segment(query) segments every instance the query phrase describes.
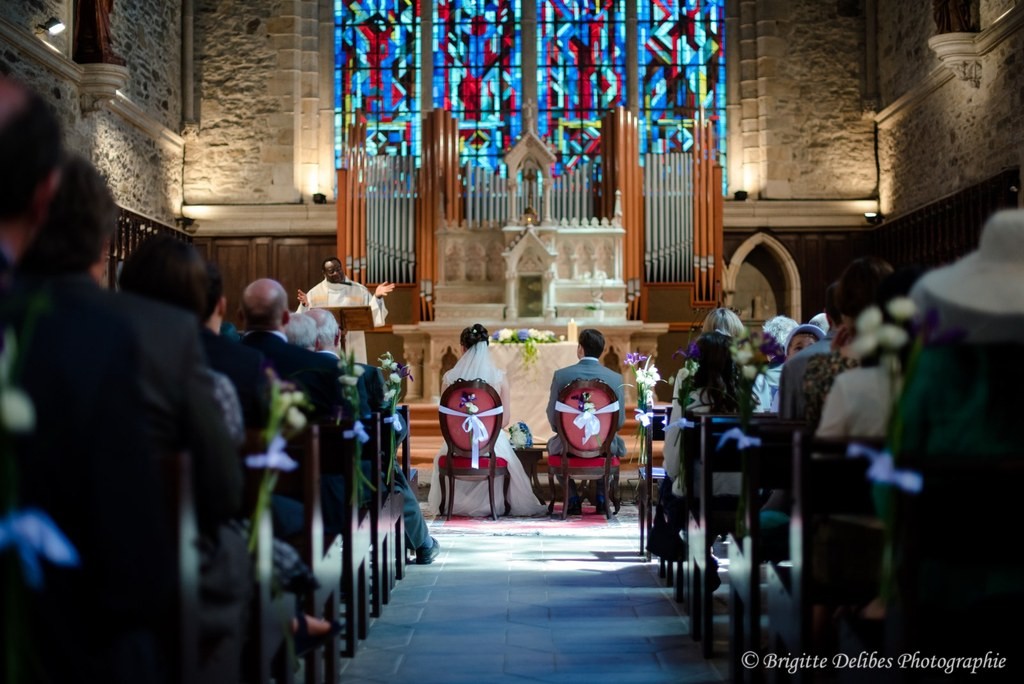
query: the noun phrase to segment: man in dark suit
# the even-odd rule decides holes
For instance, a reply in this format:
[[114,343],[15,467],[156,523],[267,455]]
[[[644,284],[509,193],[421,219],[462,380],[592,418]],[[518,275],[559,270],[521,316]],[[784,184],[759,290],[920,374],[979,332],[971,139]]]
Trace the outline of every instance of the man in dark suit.
[[242,310],[246,331],[242,344],[261,351],[282,379],[296,383],[306,394],[314,408],[314,419],[334,417],[343,400],[340,380],[341,372],[336,360],[296,346],[289,344],[283,330],[288,320],[287,297],[284,288],[275,280],[265,278],[254,281],[243,291]]
[[208,286],[204,324],[201,333],[201,341],[210,367],[228,377],[237,391],[242,409],[246,428],[259,429],[265,426],[268,418],[269,386],[267,371],[269,364],[262,352],[221,334],[227,302],[223,292],[223,281],[219,270],[214,264],[207,262]]
[[[20,339],[21,384],[35,406],[35,429],[12,442],[18,476],[15,506],[45,510],[78,551],[80,563],[72,568],[45,564],[40,591],[15,590],[9,596],[21,595],[24,622],[20,640],[0,631],[0,642],[36,646],[35,658],[22,653],[21,662],[33,668],[14,678],[26,681],[162,682],[159,664],[160,626],[171,600],[171,548],[140,376],[144,351],[129,319],[112,304],[116,296],[100,289],[87,272],[99,260],[117,219],[117,207],[98,174],[80,161],[79,173],[63,169],[63,182],[49,209],[49,219],[20,263],[14,291],[3,299],[0,328],[26,334],[25,322],[37,302],[46,306],[36,317],[31,340]],[[6,163],[17,169],[19,162],[5,156]]]
[[[551,428],[555,431],[558,418],[555,406],[560,392],[572,381],[578,379],[599,379],[609,385],[614,391],[619,404],[618,429],[625,423],[625,407],[622,392],[624,383],[622,375],[602,365],[598,360],[604,350],[605,342],[603,335],[597,330],[588,328],[580,331],[578,338],[578,363],[555,371],[550,391],[547,414]],[[581,504],[578,496],[575,482],[569,479],[570,499],[568,514],[580,514]],[[564,448],[559,437],[555,435],[547,441],[549,454],[563,454]],[[612,455],[621,457],[626,454],[625,445],[620,436],[616,433],[611,448]],[[604,512],[605,498],[603,489],[600,483],[597,488],[595,504],[598,512]]]
[[[404,502],[403,515],[407,547],[417,551],[417,564],[431,564],[440,551],[439,543],[430,535],[415,492],[400,468],[396,468],[394,475],[395,488],[402,492]],[[365,419],[370,417],[373,412],[385,412],[384,379],[380,368],[366,364],[356,364],[364,369],[357,385],[359,393],[361,415]],[[305,313],[317,323],[316,353],[328,355],[338,360],[338,350],[346,332],[339,328],[337,320],[329,311],[321,308],[312,308]],[[403,430],[395,436],[396,442],[402,442],[409,428],[403,424]]]

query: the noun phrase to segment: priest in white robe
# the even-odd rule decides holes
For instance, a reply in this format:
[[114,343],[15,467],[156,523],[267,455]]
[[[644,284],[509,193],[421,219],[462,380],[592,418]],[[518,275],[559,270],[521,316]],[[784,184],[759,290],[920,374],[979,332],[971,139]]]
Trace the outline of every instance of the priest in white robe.
[[[369,306],[373,316],[374,327],[384,326],[388,311],[383,298],[396,288],[393,283],[384,282],[378,285],[373,294],[363,285],[347,278],[340,261],[337,257],[328,257],[322,264],[324,279],[306,292],[298,289],[297,296],[299,303],[297,313],[303,313],[310,308],[324,307]],[[365,336],[362,331],[346,331],[345,344],[346,351],[354,353],[357,362],[367,363]]]

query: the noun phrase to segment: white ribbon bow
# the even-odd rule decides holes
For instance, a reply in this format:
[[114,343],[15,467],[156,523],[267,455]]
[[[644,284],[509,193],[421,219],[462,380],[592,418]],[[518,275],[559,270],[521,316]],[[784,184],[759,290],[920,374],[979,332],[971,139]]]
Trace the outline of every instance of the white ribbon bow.
[[11,546],[17,549],[26,583],[35,590],[42,586],[42,570],[39,558],[44,558],[54,564],[64,566],[77,566],[80,562],[78,553],[74,546],[46,513],[40,509],[31,508],[12,512],[6,517],[0,520],[0,552]]
[[649,411],[645,411],[638,407],[635,409],[636,415],[636,420],[645,428],[650,426],[653,415],[653,412]]
[[584,434],[583,442],[584,444],[600,432],[600,422],[597,416],[601,414],[605,414],[618,411],[620,402],[616,401],[592,412],[583,411],[562,402],[556,402],[555,406],[555,410],[559,412],[577,414],[573,422],[576,427],[583,430]]
[[403,424],[400,415],[396,413],[391,416],[384,418],[383,422],[386,424],[391,423],[393,430],[397,433],[401,432],[403,428]]
[[685,418],[681,418],[672,425],[681,430],[689,428],[695,428],[697,424]]
[[474,414],[470,414],[445,407],[440,405],[439,412],[446,415],[459,416],[466,416],[461,428],[467,433],[472,433],[472,450],[471,467],[475,469],[479,468],[479,444],[486,441],[489,437],[489,432],[480,418],[503,414],[503,407],[499,406],[492,409]]
[[751,447],[759,447],[762,443],[760,438],[746,435],[740,427],[735,427],[722,434],[716,449],[719,450],[728,442],[732,440],[737,441],[737,450],[744,450]]
[[370,438],[363,425],[360,421],[356,420],[353,425],[352,429],[343,431],[343,438],[348,439],[357,438],[361,444],[365,444]]
[[923,487],[923,476],[918,472],[913,470],[896,468],[891,454],[886,451],[879,451],[859,443],[851,443],[847,450],[847,456],[852,458],[861,457],[867,458],[871,462],[865,477],[873,482],[881,484],[890,484],[909,493],[919,493]]
[[288,456],[285,451],[286,441],[279,433],[272,440],[268,446],[266,453],[246,456],[245,461],[246,465],[251,468],[269,468],[284,471],[292,471],[299,467],[299,463]]

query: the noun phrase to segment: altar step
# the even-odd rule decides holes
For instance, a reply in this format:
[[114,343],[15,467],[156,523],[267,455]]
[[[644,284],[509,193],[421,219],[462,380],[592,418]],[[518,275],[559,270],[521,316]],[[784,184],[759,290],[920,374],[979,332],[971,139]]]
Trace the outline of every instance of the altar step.
[[[410,456],[411,466],[419,471],[419,481],[422,487],[428,485],[430,479],[429,474],[433,466],[434,457],[443,441],[438,418],[437,403],[409,403],[410,425]],[[637,423],[632,417],[634,413],[632,407],[627,407],[627,419],[620,433],[624,440],[627,448],[627,460],[634,468],[637,458],[637,444],[635,439]],[[655,441],[653,464],[659,468],[662,464],[662,443]],[[550,435],[535,435],[535,438],[545,439]]]

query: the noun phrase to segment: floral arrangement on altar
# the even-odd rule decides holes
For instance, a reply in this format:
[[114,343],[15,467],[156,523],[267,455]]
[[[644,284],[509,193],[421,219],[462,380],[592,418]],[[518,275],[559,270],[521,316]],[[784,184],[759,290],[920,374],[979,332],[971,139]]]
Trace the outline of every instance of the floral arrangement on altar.
[[740,427],[727,431],[719,441],[718,448],[722,447],[728,441],[735,440],[740,451],[743,474],[741,494],[737,507],[737,533],[741,537],[746,535],[746,510],[749,504],[746,500],[747,455],[746,450],[750,447],[760,445],[760,439],[748,435],[751,419],[757,400],[754,388],[758,378],[763,375],[768,368],[771,358],[784,353],[777,341],[769,334],[761,332],[749,332],[746,336],[733,342],[731,346],[731,355],[739,371],[737,386]]
[[397,406],[402,396],[402,384],[405,379],[413,380],[411,368],[407,365],[396,362],[391,352],[385,352],[379,359],[380,367],[384,376],[386,389],[383,397],[385,413],[384,422],[391,425],[392,429],[388,434],[389,458],[386,481],[390,486],[394,471],[397,446],[396,436],[404,430],[400,418],[396,412]]
[[536,362],[538,354],[537,345],[557,342],[558,338],[555,333],[549,330],[527,329],[519,329],[503,328],[492,334],[491,339],[499,344],[514,345],[523,345],[522,355],[524,366],[528,367]]
[[637,399],[636,416],[638,425],[637,430],[637,440],[639,444],[639,461],[640,465],[646,465],[648,456],[647,449],[647,433],[651,425],[652,411],[654,404],[654,387],[661,379],[659,371],[653,363],[653,357],[644,355],[639,352],[629,352],[624,364],[633,370],[637,392]]
[[269,387],[269,413],[266,428],[261,432],[259,448],[265,451],[246,456],[245,463],[248,468],[263,470],[256,501],[249,527],[249,551],[254,554],[257,550],[260,519],[269,505],[280,471],[293,471],[300,465],[284,451],[288,440],[302,433],[309,423],[305,412],[312,408],[305,394],[292,383],[281,380],[273,370],[268,367]]
[[525,422],[520,421],[508,427],[510,442],[514,448],[528,448],[533,446],[533,439],[529,428]]

